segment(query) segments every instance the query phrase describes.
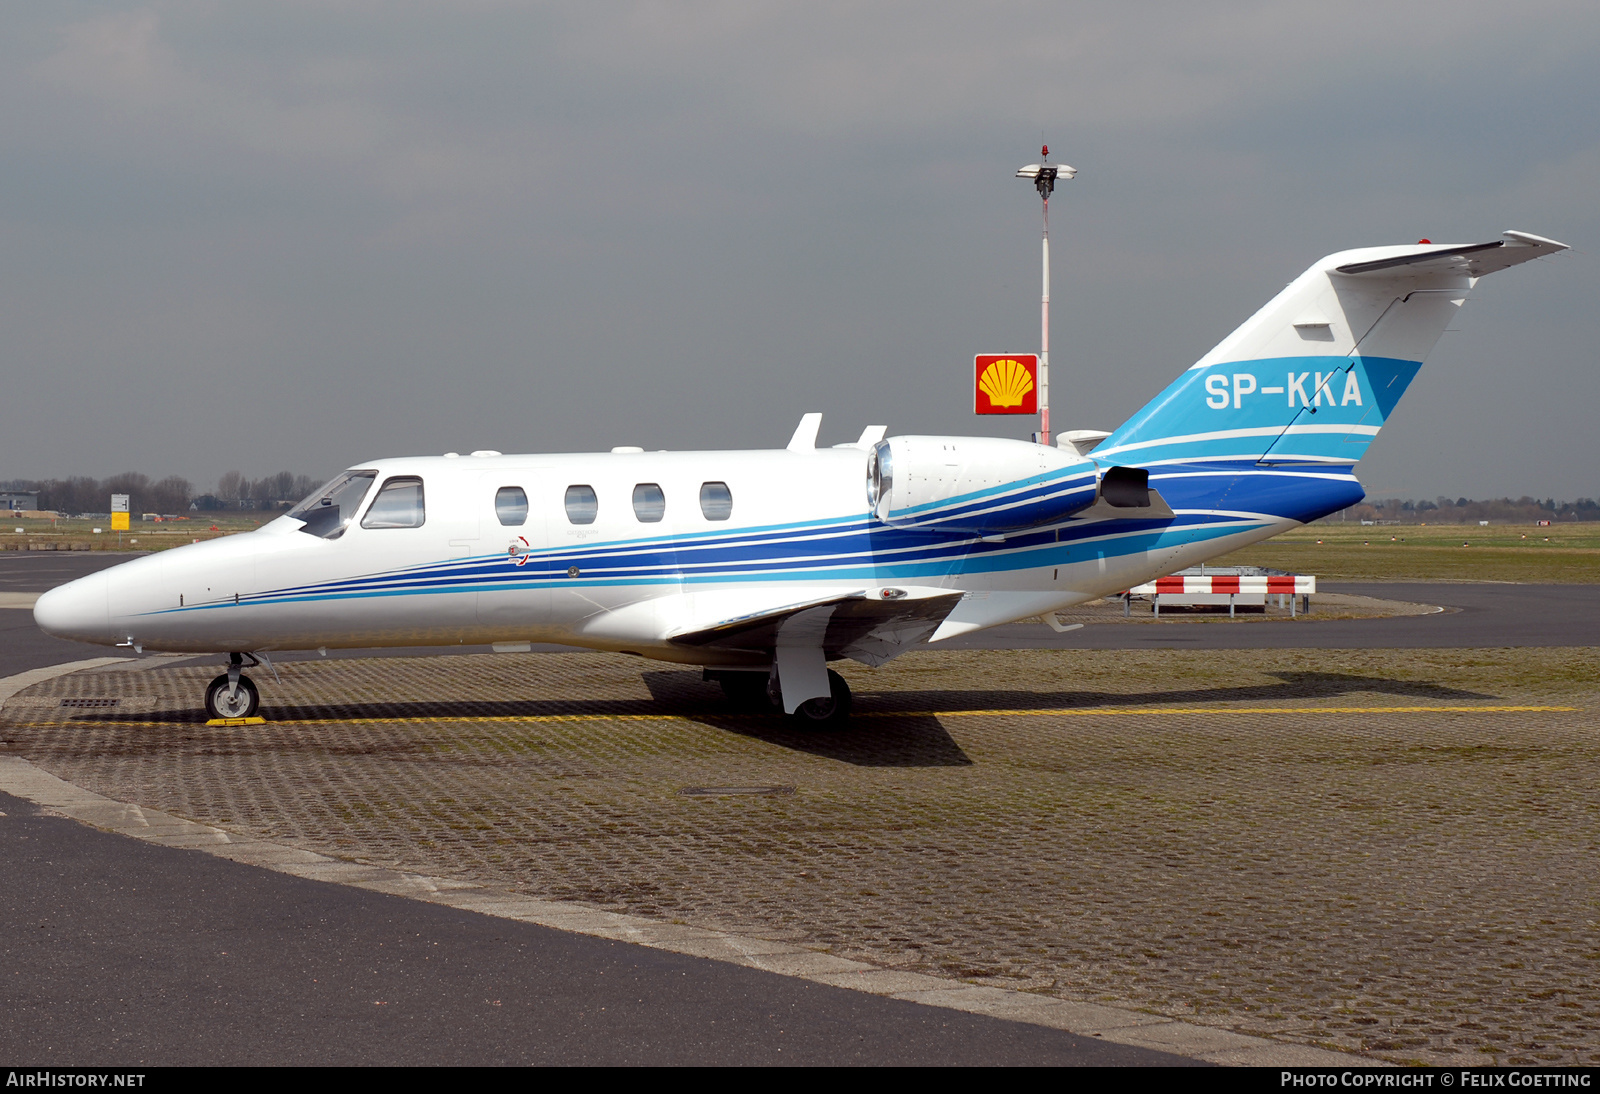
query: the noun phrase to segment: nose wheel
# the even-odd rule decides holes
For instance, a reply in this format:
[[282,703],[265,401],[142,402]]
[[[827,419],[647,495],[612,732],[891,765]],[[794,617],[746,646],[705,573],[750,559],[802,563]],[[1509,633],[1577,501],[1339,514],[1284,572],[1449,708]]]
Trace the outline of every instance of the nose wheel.
[[[212,719],[230,719],[249,718],[255,716],[259,708],[260,698],[258,689],[250,678],[242,674],[243,655],[232,652],[227,672],[215,678],[206,688],[205,703],[208,717]],[[261,663],[252,654],[251,661],[252,665]]]
[[207,688],[205,695],[205,704],[208,716],[217,719],[232,719],[254,717],[259,708],[260,698],[258,688],[248,676],[238,675],[236,684],[226,672],[214,679]]

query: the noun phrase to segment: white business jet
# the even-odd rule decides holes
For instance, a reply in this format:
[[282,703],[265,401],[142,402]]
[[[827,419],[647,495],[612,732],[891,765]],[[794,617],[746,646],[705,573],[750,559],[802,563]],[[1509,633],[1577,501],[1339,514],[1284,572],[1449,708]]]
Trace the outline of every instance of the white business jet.
[[1337,253],[1315,264],[1116,431],[1071,430],[1055,446],[986,437],[896,436],[872,425],[852,444],[816,449],[820,415],[806,414],[785,449],[765,451],[507,455],[489,451],[361,462],[261,529],[140,558],[49,591],[35,605],[37,625],[58,637],[143,650],[228,653],[230,664],[204,694],[211,718],[254,716],[260,692],[241,669],[282,650],[488,644],[505,651],[553,642],[701,666],[736,701],[775,704],[805,723],[826,727],[847,719],[851,692],[827,661],[844,657],[876,667],[915,645],[1051,613],[1234,550],[1356,503],[1365,495],[1352,470],[1480,276],[1566,249],[1562,243],[1509,231],[1481,244],[1389,246]]

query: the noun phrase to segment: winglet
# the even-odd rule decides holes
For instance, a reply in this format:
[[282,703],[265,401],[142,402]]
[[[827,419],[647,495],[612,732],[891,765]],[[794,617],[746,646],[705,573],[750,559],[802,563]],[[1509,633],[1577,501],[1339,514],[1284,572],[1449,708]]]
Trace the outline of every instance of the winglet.
[[822,417],[820,411],[804,414],[786,448],[791,451],[809,451],[814,449],[819,430]]

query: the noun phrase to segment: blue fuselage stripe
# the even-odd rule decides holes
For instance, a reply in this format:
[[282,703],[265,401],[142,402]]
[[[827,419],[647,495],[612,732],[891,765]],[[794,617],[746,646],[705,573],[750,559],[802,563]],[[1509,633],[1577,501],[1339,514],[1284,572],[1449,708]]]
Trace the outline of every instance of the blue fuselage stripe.
[[[601,544],[534,549],[519,558],[500,554],[450,560],[246,595],[238,603],[254,605],[444,593],[635,585],[841,581],[879,582],[972,577],[1071,564],[1100,557],[1123,558],[1178,544],[1200,542],[1274,526],[1286,520],[1304,523],[1359,501],[1364,492],[1352,475],[1332,472],[1309,473],[1267,469],[1242,463],[1163,466],[1151,474],[1151,484],[1177,513],[1173,519],[1089,521],[1015,533],[989,543],[968,532],[897,528],[860,515],[815,522],[743,529],[712,536],[684,535]],[[232,598],[223,603],[192,605],[151,614],[166,614],[235,606]],[[1030,490],[1012,500],[1021,509],[1036,502]]]

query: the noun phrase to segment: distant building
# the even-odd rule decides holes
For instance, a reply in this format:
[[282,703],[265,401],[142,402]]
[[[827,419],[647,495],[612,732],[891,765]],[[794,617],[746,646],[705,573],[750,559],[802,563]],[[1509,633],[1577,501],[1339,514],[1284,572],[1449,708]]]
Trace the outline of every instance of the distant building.
[[32,511],[38,509],[38,492],[19,492],[7,491],[0,493],[0,510],[13,511]]

